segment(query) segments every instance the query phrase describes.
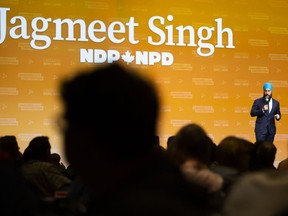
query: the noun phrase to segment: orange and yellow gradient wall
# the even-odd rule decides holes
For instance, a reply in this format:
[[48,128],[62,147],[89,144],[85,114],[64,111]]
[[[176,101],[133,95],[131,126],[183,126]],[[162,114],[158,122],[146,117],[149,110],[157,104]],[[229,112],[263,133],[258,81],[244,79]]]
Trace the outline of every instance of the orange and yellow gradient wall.
[[0,121],[1,135],[16,135],[22,152],[31,139],[38,135],[46,135],[50,137],[53,152],[59,152],[63,157],[62,138],[57,126],[57,117],[61,112],[61,105],[58,95],[58,86],[62,79],[72,76],[80,68],[99,66],[107,63],[118,62],[138,70],[146,76],[150,77],[158,88],[161,99],[161,117],[159,123],[159,134],[161,145],[166,147],[167,138],[177,132],[180,127],[188,123],[197,123],[204,127],[215,143],[219,143],[226,136],[233,135],[255,141],[254,130],[255,118],[250,117],[250,110],[254,99],[263,95],[262,85],[270,81],[273,85],[273,97],[280,101],[282,118],[277,124],[277,132],[275,143],[278,149],[276,163],[287,157],[288,127],[288,37],[288,2],[279,0],[234,1],[226,0],[217,1],[205,0],[165,0],[141,1],[129,0],[111,1],[46,0],[42,1],[30,0],[1,0],[0,5]]

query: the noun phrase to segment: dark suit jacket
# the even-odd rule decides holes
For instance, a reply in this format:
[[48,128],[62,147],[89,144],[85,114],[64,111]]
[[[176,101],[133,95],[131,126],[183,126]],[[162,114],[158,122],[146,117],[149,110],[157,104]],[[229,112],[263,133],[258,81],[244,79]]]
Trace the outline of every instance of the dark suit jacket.
[[272,98],[272,108],[270,113],[266,112],[262,112],[264,111],[262,109],[265,103],[265,102],[263,97],[262,97],[255,100],[252,106],[252,108],[250,112],[251,117],[255,117],[256,115],[255,130],[254,128],[255,133],[260,133],[265,134],[268,132],[271,134],[276,134],[276,130],[275,121],[274,115],[279,114],[280,116],[279,121],[281,118],[280,105],[278,101]]

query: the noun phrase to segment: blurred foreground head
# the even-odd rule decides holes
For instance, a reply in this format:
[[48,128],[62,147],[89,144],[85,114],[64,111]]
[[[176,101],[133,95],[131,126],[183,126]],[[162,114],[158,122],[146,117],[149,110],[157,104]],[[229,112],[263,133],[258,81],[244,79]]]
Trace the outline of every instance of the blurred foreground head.
[[104,154],[108,154],[112,158],[116,158],[120,159],[132,157],[142,154],[149,150],[154,144],[156,133],[159,105],[156,90],[150,81],[140,76],[136,71],[128,69],[116,64],[111,64],[104,66],[85,71],[79,71],[75,77],[62,83],[60,90],[61,97],[64,107],[64,113],[63,117],[64,125],[65,148],[68,161],[74,166],[73,163],[85,160],[88,157],[101,151],[101,157],[105,158]]

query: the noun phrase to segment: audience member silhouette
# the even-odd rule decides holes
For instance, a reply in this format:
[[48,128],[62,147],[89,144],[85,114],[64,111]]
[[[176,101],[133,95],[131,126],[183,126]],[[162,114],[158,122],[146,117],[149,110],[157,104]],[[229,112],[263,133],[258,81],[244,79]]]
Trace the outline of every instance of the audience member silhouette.
[[205,130],[200,126],[196,124],[192,124],[183,125],[173,138],[168,147],[167,151],[173,162],[178,166],[179,166],[185,178],[190,182],[198,185],[206,189],[209,194],[210,192],[211,203],[216,209],[220,209],[222,204],[221,197],[221,192],[224,180],[221,175],[214,172],[209,169],[209,167],[213,159],[213,153],[215,145],[212,140],[207,134]]
[[20,149],[18,143],[16,136],[12,135],[8,135],[0,137],[0,152],[1,156],[0,157],[5,158],[12,161],[18,165],[20,166],[22,163],[22,154],[19,149]]
[[227,136],[219,143],[216,150],[216,154],[215,159],[220,166],[224,166],[229,167],[238,171],[240,174],[251,171],[251,164],[253,153],[255,148],[253,143],[243,138],[241,138],[234,136]]
[[68,173],[70,177],[72,180],[72,182],[69,188],[68,195],[68,208],[70,212],[74,215],[80,215],[84,214],[84,216],[87,212],[87,206],[92,198],[92,194],[93,194],[86,184],[82,179],[81,176],[77,175],[70,163],[70,165],[67,168]]
[[155,148],[155,137],[157,133],[157,126],[159,107],[159,101],[157,92],[152,82],[142,76],[136,71],[117,64],[112,64],[87,71],[83,71],[61,85],[60,92],[64,107],[63,124],[64,145],[67,159],[75,171],[92,192],[92,197],[86,206],[88,215],[135,215],[139,216],[156,215],[210,215],[211,211],[208,205],[207,196],[202,189],[195,185],[188,184],[177,167],[173,165],[167,157],[159,148]]
[[227,196],[222,212],[223,216],[264,216],[288,216],[288,182],[287,173],[275,170],[262,170],[258,171],[246,173],[232,186],[230,192]]
[[52,163],[64,169],[66,169],[65,165],[61,162],[61,158],[60,154],[56,153],[51,153],[50,160]]
[[166,145],[167,144],[166,148],[168,149],[170,146],[175,137],[175,135],[172,135],[168,137],[167,141]]
[[73,180],[77,175],[75,172],[75,171],[71,165],[72,164],[69,164],[66,169],[67,173],[69,176],[69,178]]
[[220,142],[216,147],[215,156],[215,161],[210,167],[210,169],[219,174],[223,177],[224,181],[223,188],[222,187],[223,192],[223,196],[227,197],[226,196],[230,189],[233,184],[244,174],[251,171],[253,153],[254,151],[254,144],[248,140],[234,136],[228,136],[223,139]]
[[279,163],[277,167],[277,170],[284,171],[288,171],[288,158],[286,158],[281,161]]
[[276,157],[277,149],[275,145],[272,142],[268,141],[256,141],[254,144],[255,147],[252,166],[252,170],[257,171],[257,170],[270,169],[274,170],[277,168],[274,166],[274,162]]
[[221,188],[222,181],[222,177],[212,172],[208,169],[212,161],[212,154],[214,146],[213,142],[204,129],[200,126],[196,124],[189,124],[184,126],[177,132],[167,150],[171,158],[176,164],[180,166],[186,177],[198,184],[204,186],[209,191],[215,191]]
[[157,148],[163,152],[165,154],[166,153],[166,149],[160,144],[160,137],[159,136],[155,136],[155,148]]
[[31,186],[35,191],[41,200],[46,201],[53,201],[55,197],[55,192],[61,190],[70,185],[71,180],[64,175],[59,170],[55,165],[51,163],[51,152],[50,154],[51,147],[48,136],[37,136],[31,140],[28,146],[24,151],[23,156],[24,162],[22,166],[22,171],[24,176]]
[[51,153],[50,159],[51,163],[53,163],[59,170],[59,171],[69,178],[72,179],[72,178],[67,170],[65,166],[61,161],[61,157],[60,154],[56,153]]
[[16,137],[13,135],[8,135],[0,137],[0,171],[1,175],[0,182],[1,187],[0,198],[0,216],[6,216],[10,215],[21,216],[23,215],[28,216],[38,216],[38,202],[37,198],[26,181],[23,176],[20,168],[21,164],[21,155]]

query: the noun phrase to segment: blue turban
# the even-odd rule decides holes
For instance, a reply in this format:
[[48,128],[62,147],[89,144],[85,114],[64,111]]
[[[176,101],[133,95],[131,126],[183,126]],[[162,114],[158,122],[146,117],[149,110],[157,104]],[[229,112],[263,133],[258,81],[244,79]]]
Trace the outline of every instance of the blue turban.
[[263,87],[264,92],[266,89],[270,89],[271,92],[273,88],[273,87],[271,83],[268,82],[264,84]]

